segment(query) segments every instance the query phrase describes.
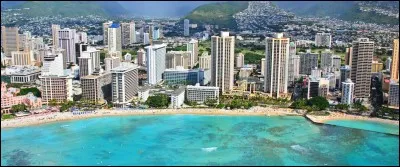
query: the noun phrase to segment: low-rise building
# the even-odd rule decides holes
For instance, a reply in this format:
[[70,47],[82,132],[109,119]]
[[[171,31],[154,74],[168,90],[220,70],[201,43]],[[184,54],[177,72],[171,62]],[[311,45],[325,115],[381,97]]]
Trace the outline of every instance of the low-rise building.
[[184,69],[184,68],[180,66],[176,66],[178,67],[174,69],[167,69],[164,71],[163,78],[164,82],[169,85],[195,85],[196,83],[200,83],[202,86],[204,83],[204,70],[202,69]]
[[185,87],[181,87],[179,88],[173,92],[172,92],[170,97],[171,99],[171,104],[172,108],[181,108],[184,103],[185,99]]
[[5,74],[10,76],[10,82],[13,83],[32,83],[36,81],[41,74],[41,69],[35,66],[10,66],[5,69]]
[[146,102],[149,96],[150,88],[149,86],[144,86],[140,88],[139,87],[138,94],[138,98],[140,102]]
[[208,99],[214,99],[218,101],[219,97],[219,87],[207,86],[201,86],[198,84],[194,85],[196,86],[192,86],[188,85],[186,88],[186,98],[187,100],[192,102],[203,103]]

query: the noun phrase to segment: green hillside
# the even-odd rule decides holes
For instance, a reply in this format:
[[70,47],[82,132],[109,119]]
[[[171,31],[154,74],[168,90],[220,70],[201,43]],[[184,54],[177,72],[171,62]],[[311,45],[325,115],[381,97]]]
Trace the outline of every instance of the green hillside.
[[[394,17],[387,16],[375,13],[376,12],[365,12],[359,10],[360,3],[355,1],[337,1],[333,2],[327,1],[275,1],[274,4],[281,8],[285,10],[293,13],[299,16],[318,16],[316,17],[324,16],[328,16],[337,18],[342,19],[348,21],[361,21],[369,23],[385,24],[389,24],[398,25],[399,21]],[[381,1],[370,1],[367,5],[389,10],[393,10],[398,9],[399,3],[398,1],[389,1],[385,2]]]
[[220,26],[220,27],[229,28],[236,28],[236,23],[234,17],[233,19],[233,15],[237,13],[246,9],[248,5],[248,2],[233,1],[231,2],[225,2],[213,3],[200,6],[193,10],[190,14],[185,17],[185,19],[189,19],[191,23],[200,24],[216,24]]
[[117,2],[108,2],[74,1],[27,1],[19,5],[12,7],[15,8],[28,8],[30,9],[21,10],[20,12],[26,15],[34,17],[42,16],[59,15],[66,17],[86,16],[91,15],[98,15],[103,16],[114,15],[114,10],[119,14],[127,12],[126,10],[120,6]]
[[344,14],[340,16],[340,19],[351,21],[363,21],[369,23],[384,24],[399,25],[399,21],[397,18],[384,15],[378,14],[374,12],[368,12],[360,11],[357,6],[353,6],[351,9]]

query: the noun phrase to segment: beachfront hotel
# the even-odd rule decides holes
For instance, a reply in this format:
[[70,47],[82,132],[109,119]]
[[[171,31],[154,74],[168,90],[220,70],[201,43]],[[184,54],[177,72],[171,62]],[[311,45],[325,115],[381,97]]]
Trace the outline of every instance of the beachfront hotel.
[[195,86],[188,85],[186,88],[186,98],[187,100],[192,102],[203,103],[208,99],[214,99],[218,101],[219,97],[219,89],[218,87],[208,86],[200,86],[200,84],[196,84]]
[[347,78],[345,82],[342,82],[342,95],[341,102],[342,104],[346,104],[351,105],[353,103],[354,95],[354,83],[350,80],[352,79]]
[[389,97],[388,102],[390,106],[393,106],[398,108],[399,106],[399,83],[395,80],[391,80],[389,88]]
[[114,68],[111,70],[112,78],[112,83],[111,87],[112,93],[112,101],[115,107],[124,107],[129,103],[130,103],[138,91],[138,70],[137,66],[131,65],[133,66],[121,66]]
[[162,74],[166,68],[165,69],[166,53],[166,46],[165,44],[161,44],[159,45],[153,45],[145,47],[146,51],[147,74],[147,80],[148,84],[154,85],[162,81]]
[[82,99],[92,101],[96,103],[101,103],[105,101],[103,100],[111,100],[111,85],[112,77],[110,72],[107,72],[101,73],[100,70],[96,70],[90,75],[85,76],[81,78],[82,98]]
[[19,96],[15,95],[21,91],[17,88],[7,88],[7,83],[3,82],[1,82],[1,113],[4,114],[10,114],[10,110],[13,105],[24,104],[30,108],[31,109],[39,108],[42,107],[42,99],[35,96],[31,92],[26,95],[21,95]]
[[352,54],[351,75],[350,74],[351,79],[355,84],[355,90],[354,94],[355,98],[368,98],[370,94],[371,76],[371,65],[373,57],[374,49],[374,42],[369,40],[368,38],[359,38],[358,40],[353,42],[352,46],[353,46]]
[[288,80],[288,72],[289,50],[289,43],[290,39],[283,37],[283,33],[278,33],[272,38],[267,38],[265,62],[264,83],[264,92],[269,93],[270,97],[277,97],[277,98],[281,97],[281,94],[287,94]]
[[233,89],[234,75],[234,58],[235,36],[229,36],[229,32],[221,32],[221,36],[212,36],[211,39],[211,85],[214,86],[219,87],[221,93],[229,92]]

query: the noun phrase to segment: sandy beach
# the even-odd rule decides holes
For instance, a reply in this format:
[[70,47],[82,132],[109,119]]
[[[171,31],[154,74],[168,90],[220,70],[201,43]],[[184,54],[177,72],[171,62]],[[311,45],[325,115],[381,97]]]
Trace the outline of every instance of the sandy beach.
[[309,115],[305,115],[312,121],[318,123],[325,123],[326,121],[335,120],[364,120],[373,121],[390,124],[399,125],[399,121],[385,119],[377,118],[371,118],[366,116],[362,116],[352,115],[336,112],[328,112],[331,114],[328,116],[321,116]]
[[91,118],[96,117],[113,116],[136,115],[166,115],[185,114],[208,115],[224,115],[239,116],[250,115],[268,116],[291,115],[302,115],[300,110],[296,110],[288,108],[281,108],[259,107],[254,107],[248,110],[244,109],[227,110],[225,109],[197,108],[173,109],[152,109],[140,110],[136,109],[124,110],[118,110],[100,109],[95,111],[95,112],[78,115],[71,112],[60,113],[60,112],[44,114],[42,115],[33,115],[6,120],[1,121],[1,128],[21,127],[24,126],[35,125],[53,122],[73,120]]

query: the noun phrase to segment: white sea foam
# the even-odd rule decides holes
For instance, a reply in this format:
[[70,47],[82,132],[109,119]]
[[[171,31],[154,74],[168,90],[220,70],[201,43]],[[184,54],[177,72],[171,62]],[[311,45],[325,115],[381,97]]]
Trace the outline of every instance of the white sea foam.
[[62,125],[59,127],[68,127],[70,125]]
[[309,151],[305,148],[299,145],[293,145],[290,147],[294,150],[299,151],[303,153],[307,153],[305,152]]
[[207,148],[202,148],[203,151],[210,152],[217,150],[217,147],[211,147]]

